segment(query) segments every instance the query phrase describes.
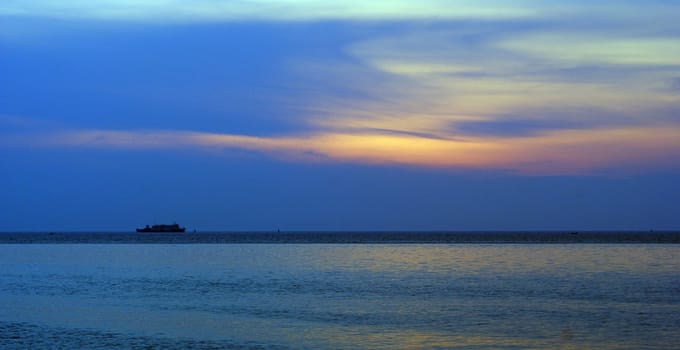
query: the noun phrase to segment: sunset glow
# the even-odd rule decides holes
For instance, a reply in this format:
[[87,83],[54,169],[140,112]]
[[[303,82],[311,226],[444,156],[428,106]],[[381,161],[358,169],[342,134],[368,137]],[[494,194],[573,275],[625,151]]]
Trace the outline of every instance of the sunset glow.
[[[120,169],[140,168],[166,161],[181,169],[184,162],[203,162],[196,169],[226,167],[208,172],[218,181],[250,163],[269,169],[281,165],[289,186],[305,192],[312,175],[338,166],[345,173],[394,171],[425,187],[424,173],[475,179],[481,173],[493,178],[506,176],[520,182],[537,177],[565,177],[569,182],[597,176],[601,179],[658,176],[669,180],[680,172],[680,4],[666,1],[468,1],[384,1],[362,2],[302,0],[188,1],[160,0],[130,1],[27,1],[11,0],[0,3],[0,128],[0,148],[6,156],[6,168],[27,170],[51,160],[70,160],[72,169],[89,169],[89,162],[121,157]],[[402,199],[406,190],[400,187],[389,192]],[[478,185],[470,197],[486,191],[487,186]],[[17,174],[9,188],[27,176]],[[189,184],[201,171],[186,176]],[[234,182],[254,175],[241,173]],[[260,185],[278,182],[273,176]],[[439,212],[433,207],[423,212]]]

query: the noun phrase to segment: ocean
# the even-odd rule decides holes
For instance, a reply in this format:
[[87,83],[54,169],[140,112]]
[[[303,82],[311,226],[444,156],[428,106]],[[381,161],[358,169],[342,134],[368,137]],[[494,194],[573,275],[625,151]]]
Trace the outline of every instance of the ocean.
[[0,349],[119,349],[123,348],[144,349],[677,349],[680,342],[680,247],[677,233],[623,235],[568,232],[548,234],[494,233],[480,237],[439,233],[432,236],[403,233],[358,234],[300,233],[285,238],[285,234],[128,235],[122,234],[0,234]]

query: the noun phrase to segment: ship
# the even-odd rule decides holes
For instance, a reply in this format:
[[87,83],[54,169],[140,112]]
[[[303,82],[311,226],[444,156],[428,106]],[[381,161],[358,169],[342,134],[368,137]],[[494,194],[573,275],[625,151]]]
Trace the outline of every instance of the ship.
[[184,227],[180,227],[178,224],[162,224],[156,225],[151,226],[147,225],[143,228],[137,228],[136,230],[137,232],[152,233],[182,233],[186,230]]

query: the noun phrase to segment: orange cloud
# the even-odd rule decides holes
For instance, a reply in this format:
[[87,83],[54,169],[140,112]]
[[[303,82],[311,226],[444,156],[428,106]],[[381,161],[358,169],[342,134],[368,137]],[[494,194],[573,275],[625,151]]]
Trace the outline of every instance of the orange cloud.
[[466,137],[454,139],[437,138],[415,135],[373,132],[364,133],[323,132],[300,136],[264,137],[183,131],[132,131],[74,130],[45,135],[24,136],[20,139],[5,140],[5,144],[9,143],[23,146],[52,146],[139,149],[239,149],[265,153],[273,156],[300,161],[334,161],[373,164],[391,164],[459,169],[500,169],[526,174],[581,174],[609,168],[647,165],[651,167],[680,165],[680,126],[657,126],[593,130],[559,130],[531,136],[519,137]]

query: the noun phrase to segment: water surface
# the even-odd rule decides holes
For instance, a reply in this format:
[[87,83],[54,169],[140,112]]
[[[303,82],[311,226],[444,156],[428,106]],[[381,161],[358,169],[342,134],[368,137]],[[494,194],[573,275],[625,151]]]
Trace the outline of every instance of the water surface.
[[0,348],[46,347],[123,348],[127,347],[271,349],[418,349],[422,348],[501,349],[674,349],[680,340],[680,246],[654,244],[238,244],[0,244]]

